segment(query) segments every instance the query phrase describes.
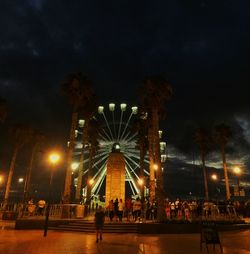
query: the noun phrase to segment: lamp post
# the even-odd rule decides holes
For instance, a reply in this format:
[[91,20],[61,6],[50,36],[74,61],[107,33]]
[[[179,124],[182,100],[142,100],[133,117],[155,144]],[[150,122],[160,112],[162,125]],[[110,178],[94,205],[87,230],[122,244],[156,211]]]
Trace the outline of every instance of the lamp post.
[[[216,189],[217,192],[218,190],[218,193],[220,189],[218,189],[216,185],[217,185],[218,179],[217,173],[216,175],[215,173],[211,175],[211,180],[215,183],[215,187]],[[216,193],[216,196],[214,197],[218,198],[218,195],[216,191]]]
[[52,152],[51,154],[50,152],[48,159],[49,159],[50,167],[50,173],[49,190],[49,194],[47,206],[45,217],[44,235],[45,238],[47,235],[48,225],[50,209],[51,197],[51,190],[53,178],[54,170],[54,166],[58,163],[60,159],[60,155],[58,153],[54,152]]
[[240,185],[239,178],[242,172],[241,173],[241,168],[237,166],[235,167],[234,167],[233,171],[236,176],[237,182],[237,192],[234,193],[238,193],[238,196],[240,196]]

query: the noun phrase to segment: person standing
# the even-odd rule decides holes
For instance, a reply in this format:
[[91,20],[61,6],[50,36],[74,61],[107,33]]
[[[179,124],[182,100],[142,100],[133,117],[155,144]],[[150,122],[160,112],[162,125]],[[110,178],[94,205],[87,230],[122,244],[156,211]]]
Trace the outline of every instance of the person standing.
[[118,204],[118,214],[119,222],[122,222],[123,213],[124,207],[124,205],[122,200],[121,198]]
[[95,220],[96,236],[96,243],[98,243],[99,239],[99,234],[100,236],[100,240],[102,240],[102,232],[104,224],[105,218],[105,214],[102,208],[102,206],[99,206],[98,209],[95,214]]

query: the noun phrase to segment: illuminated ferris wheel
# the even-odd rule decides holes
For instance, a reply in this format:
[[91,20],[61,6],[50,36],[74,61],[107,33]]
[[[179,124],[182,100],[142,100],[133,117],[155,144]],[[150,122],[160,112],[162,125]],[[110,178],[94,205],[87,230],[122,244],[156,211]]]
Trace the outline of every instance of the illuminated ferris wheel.
[[[108,158],[114,147],[123,153],[125,161],[125,186],[126,192],[134,196],[138,196],[140,192],[139,181],[139,175],[140,167],[139,163],[140,157],[140,151],[137,144],[137,133],[133,128],[133,122],[138,112],[137,106],[129,107],[124,103],[117,105],[111,103],[107,106],[99,106],[95,117],[100,126],[98,137],[99,148],[93,159],[93,164],[92,169],[93,175],[91,181],[92,181],[91,196],[98,197],[105,195],[105,181],[107,169],[107,164]],[[87,175],[89,162],[88,149],[85,149],[84,153],[85,153],[83,177]],[[75,158],[79,157],[83,148],[81,142],[77,140],[74,154]],[[76,137],[81,136],[84,126],[84,119],[79,119],[79,128],[76,132]],[[146,155],[144,161],[145,166],[144,170],[145,176],[149,176],[149,162],[148,155]],[[165,161],[166,142],[161,142],[160,146],[162,155],[161,156],[162,161]],[[83,196],[86,196],[87,182],[83,183]],[[75,183],[77,186],[77,182],[75,178]],[[144,191],[147,191],[146,186]],[[159,133],[161,137],[161,132],[159,132]]]

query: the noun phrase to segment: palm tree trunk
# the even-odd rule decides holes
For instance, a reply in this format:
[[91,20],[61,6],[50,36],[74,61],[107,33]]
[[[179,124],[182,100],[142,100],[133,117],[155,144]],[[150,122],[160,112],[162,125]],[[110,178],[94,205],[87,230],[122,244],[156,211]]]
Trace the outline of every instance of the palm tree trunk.
[[230,198],[230,193],[229,182],[228,177],[227,166],[226,162],[225,149],[223,145],[221,145],[221,151],[223,164],[224,176],[225,180],[226,194],[226,200],[229,200]]
[[143,181],[141,185],[140,186],[140,192],[142,201],[144,201],[144,166],[145,150],[143,141],[141,141],[140,146],[140,179]]
[[75,198],[75,199],[78,204],[81,200],[82,196],[82,182],[84,167],[84,147],[81,153],[79,164],[78,172],[77,185],[76,189]]
[[80,158],[78,173],[78,177],[77,184],[76,193],[75,197],[77,203],[78,202],[81,200],[82,196],[82,182],[84,167],[84,156],[85,146],[84,148],[87,139],[88,123],[90,121],[86,120],[85,119],[85,123],[82,136],[82,143],[83,147],[82,148],[82,152]]
[[155,162],[157,166],[157,185],[156,190],[157,210],[157,220],[161,222],[166,220],[165,205],[165,197],[163,173],[161,167],[160,144],[159,146],[159,119],[158,110],[154,108],[152,117],[153,115],[154,142],[154,146]]
[[14,171],[14,169],[16,161],[17,155],[19,148],[19,147],[17,144],[14,149],[14,151],[11,161],[8,177],[6,187],[4,198],[3,207],[3,209],[5,209],[9,197],[9,193],[11,185],[13,175]]
[[155,164],[154,158],[153,141],[154,137],[153,132],[153,127],[154,126],[150,125],[148,131],[148,136],[149,150],[148,148],[149,154],[149,159],[150,163],[149,167],[150,169],[149,186],[149,200],[152,204],[155,200],[155,175],[154,162]]
[[71,127],[70,132],[70,139],[67,154],[67,166],[66,173],[64,190],[63,199],[63,203],[68,204],[66,203],[70,203],[71,195],[71,185],[72,167],[71,169],[73,151],[75,142],[75,132],[77,125],[78,118],[78,114],[76,110],[73,110],[72,117]]
[[203,152],[201,153],[202,163],[203,171],[204,183],[205,199],[207,200],[209,199],[208,188],[207,173],[206,167],[205,164],[205,156]]
[[88,171],[87,186],[87,194],[86,201],[88,205],[90,205],[91,197],[92,184],[90,184],[90,180],[92,179],[92,167],[93,159],[94,151],[93,147],[90,147],[89,158],[89,167]]
[[30,188],[31,172],[32,172],[33,164],[37,148],[37,144],[33,144],[35,145],[33,146],[30,160],[29,165],[27,169],[25,180],[24,187],[23,199],[23,203],[25,203],[27,200]]

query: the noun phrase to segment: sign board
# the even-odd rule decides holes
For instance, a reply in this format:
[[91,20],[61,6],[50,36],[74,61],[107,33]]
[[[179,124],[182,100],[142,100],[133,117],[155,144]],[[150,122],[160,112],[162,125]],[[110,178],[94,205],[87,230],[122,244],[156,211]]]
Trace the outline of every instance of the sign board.
[[202,222],[201,229],[200,248],[202,251],[202,243],[204,243],[206,244],[207,252],[209,253],[208,249],[208,245],[211,244],[213,244],[214,249],[215,248],[215,244],[219,244],[220,245],[221,253],[223,253],[223,252],[219,236],[216,226],[217,225],[213,222],[211,222],[205,221],[207,222]]

